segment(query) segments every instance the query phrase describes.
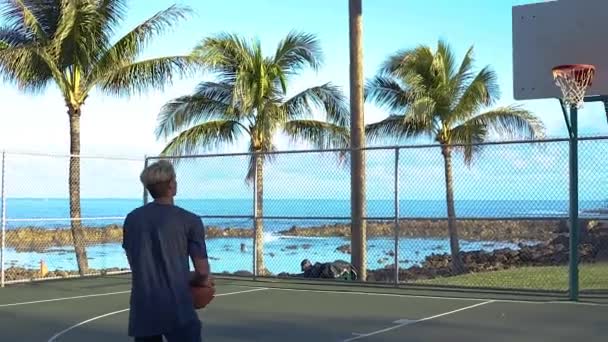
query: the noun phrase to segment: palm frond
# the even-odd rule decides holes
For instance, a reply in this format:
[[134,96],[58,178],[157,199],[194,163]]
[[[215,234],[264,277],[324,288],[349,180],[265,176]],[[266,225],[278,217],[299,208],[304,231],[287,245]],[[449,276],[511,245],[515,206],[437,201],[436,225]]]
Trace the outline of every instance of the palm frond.
[[418,46],[417,48],[406,50],[401,50],[390,56],[383,64],[379,73],[386,75],[390,75],[400,80],[414,93],[423,93],[432,88],[434,84],[435,78],[432,72],[432,66],[435,58],[431,50],[426,46]]
[[467,51],[464,56],[457,72],[452,78],[452,87],[457,90],[454,95],[454,98],[460,99],[465,91],[468,89],[467,85],[471,82],[474,77],[474,73],[472,72],[472,68],[474,61],[474,56],[473,58],[474,49],[472,45]]
[[239,97],[243,105],[244,111],[259,109],[266,100],[269,94],[273,92],[276,79],[278,75],[272,73],[272,66],[263,55],[260,41],[255,40],[252,45],[253,50],[253,54],[248,62],[239,65],[239,71],[235,86],[235,97]]
[[89,72],[91,66],[98,58],[99,51],[104,51],[108,49],[110,44],[110,39],[109,32],[103,31],[103,22],[105,19],[99,11],[97,1],[61,1],[61,13],[57,28],[52,42],[53,48],[53,55],[58,56],[59,64],[62,69],[66,68],[79,69],[85,73]]
[[191,74],[198,70],[198,60],[190,56],[167,56],[137,62],[132,64],[120,65],[115,68],[104,75],[100,75],[99,79],[90,82],[88,90],[96,85],[103,91],[108,94],[120,96],[128,96],[134,94],[140,94],[150,89],[164,90],[165,85],[172,83],[174,77],[178,76],[183,77]]
[[166,138],[177,133],[179,131],[187,128],[192,125],[215,119],[230,119],[235,117],[231,107],[224,102],[199,94],[179,97],[170,101],[163,106],[159,114],[157,127],[155,131],[157,138]]
[[462,95],[455,104],[450,115],[453,121],[461,121],[465,120],[485,106],[490,106],[500,97],[496,73],[488,67],[486,67],[481,70],[469,84],[462,85],[467,89],[458,91],[463,94]]
[[291,139],[293,143],[302,142],[306,142],[311,144],[317,149],[325,149],[346,148],[349,146],[350,138],[349,130],[347,127],[336,125],[322,121],[312,120],[291,120],[284,124],[283,130]]
[[401,113],[405,112],[408,106],[413,100],[415,96],[409,89],[404,88],[398,83],[396,79],[386,75],[378,75],[366,82],[365,93],[365,100],[369,100],[374,102],[383,108],[390,112]]
[[[5,25],[18,32],[29,35],[33,39],[38,42],[44,43],[50,41],[50,36],[48,30],[49,27],[44,25],[43,18],[51,19],[51,16],[44,16],[55,7],[59,7],[61,0],[44,1],[22,0],[4,0],[0,2],[0,16],[6,19]],[[52,23],[46,23],[47,25]]]
[[9,28],[5,26],[6,27],[0,27],[0,43],[2,43],[4,48],[12,47],[16,47],[32,43],[28,36],[21,32]]
[[243,98],[235,95],[235,90],[233,85],[227,83],[223,83],[208,81],[203,81],[196,86],[194,93],[195,96],[204,98],[226,104],[229,108],[224,114],[233,116],[232,119],[238,119],[239,115],[242,114],[241,109],[244,108],[243,102]]
[[545,137],[545,127],[541,120],[530,112],[518,106],[507,106],[494,109],[490,111],[474,116],[462,124],[467,125],[479,125],[485,127],[488,131],[495,132],[503,138],[522,139],[539,139]]
[[43,49],[34,44],[30,44],[17,47],[7,47],[0,50],[0,74],[7,82],[13,82],[22,90],[36,93],[40,91],[53,80],[56,82],[58,87],[63,94],[67,94],[68,82],[64,76],[54,63],[54,59]]
[[350,113],[347,100],[340,87],[336,86],[331,83],[327,83],[319,86],[308,88],[295,95],[285,102],[283,106],[287,113],[286,118],[290,120],[304,118],[311,118],[316,110],[321,110],[325,112],[326,120],[330,123],[343,127],[348,127],[350,124]]
[[415,99],[407,109],[404,116],[410,121],[416,123],[416,127],[429,133],[438,132],[441,128],[437,126],[437,121],[435,117],[437,103],[432,97],[420,96]]
[[484,142],[488,135],[488,129],[482,122],[467,122],[454,128],[449,132],[450,136],[450,140],[449,144],[454,144],[453,148],[457,150],[462,150],[464,153],[464,159],[465,165],[470,166],[473,160],[473,157],[482,151],[484,145],[480,145],[480,143]]
[[219,147],[234,142],[242,132],[242,127],[238,122],[229,120],[219,120],[206,122],[192,127],[185,130],[172,139],[164,148],[160,154],[164,156],[176,156],[192,154],[200,150],[205,150]]
[[429,133],[428,127],[423,126],[418,122],[410,119],[406,116],[402,115],[390,115],[390,116],[378,122],[366,125],[365,132],[366,130],[366,135],[370,141],[377,141],[383,139],[397,143],[403,139],[412,138],[416,136],[422,136],[427,135],[430,139],[435,137]]
[[120,22],[125,18],[127,5],[126,4],[127,0],[99,0],[97,3],[97,11],[99,14],[101,19],[100,22],[100,30],[107,33],[109,35],[113,35]]
[[195,56],[200,59],[202,63],[212,71],[215,72],[219,82],[234,83],[238,72],[245,65],[252,66],[254,55],[253,49],[245,39],[235,34],[225,33],[221,33],[215,36],[206,38],[196,46],[192,53]]
[[322,56],[320,44],[315,35],[301,32],[292,31],[280,42],[275,53],[273,62],[280,67],[284,74],[289,75],[293,74],[300,70],[306,65],[316,71],[322,65]]
[[184,19],[192,10],[188,7],[184,7],[173,5],[168,8],[158,12],[154,15],[137,26],[132,30],[123,36],[110,48],[106,50],[98,50],[104,53],[94,67],[91,73],[93,79],[113,68],[117,65],[133,62],[147,46],[150,41],[174,26],[179,19]]
[[439,40],[436,51],[432,69],[437,73],[441,80],[441,81],[446,83],[450,81],[453,77],[456,72],[456,60],[454,54],[452,50],[447,42],[443,40]]
[[[75,46],[83,41],[71,41],[67,42],[68,37],[73,38],[78,34],[74,31],[76,26],[78,25],[77,20],[79,19],[77,3],[73,1],[61,1],[61,14],[58,19],[57,28],[52,43],[51,42],[52,53],[56,59],[66,66],[72,65],[74,60],[78,58],[76,50],[74,51]],[[75,39],[80,39],[85,40],[83,36]],[[67,57],[67,60],[63,60],[63,55]]]

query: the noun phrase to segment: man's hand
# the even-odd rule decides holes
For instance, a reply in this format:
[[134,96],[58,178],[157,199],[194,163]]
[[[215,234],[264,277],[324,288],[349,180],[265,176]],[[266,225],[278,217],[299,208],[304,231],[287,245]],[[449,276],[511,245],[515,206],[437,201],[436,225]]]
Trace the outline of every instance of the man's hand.
[[191,277],[190,282],[191,286],[206,287],[214,287],[215,285],[214,280],[212,276],[208,274],[202,274],[198,272],[195,271],[191,273]]
[[208,287],[215,287],[215,285],[214,278],[210,275],[209,274],[203,282],[203,286]]

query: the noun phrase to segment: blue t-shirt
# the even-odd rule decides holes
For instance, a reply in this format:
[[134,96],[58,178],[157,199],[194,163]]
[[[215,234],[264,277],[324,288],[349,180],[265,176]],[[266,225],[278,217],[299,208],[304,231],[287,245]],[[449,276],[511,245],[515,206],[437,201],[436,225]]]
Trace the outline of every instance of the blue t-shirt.
[[190,272],[189,257],[193,256],[207,258],[204,226],[200,217],[175,205],[168,205],[152,202],[136,209],[127,215],[123,227],[123,246],[130,264],[132,277],[132,288],[130,300],[130,312],[128,330],[130,336],[150,336],[168,332],[199,318],[194,308],[189,286]]

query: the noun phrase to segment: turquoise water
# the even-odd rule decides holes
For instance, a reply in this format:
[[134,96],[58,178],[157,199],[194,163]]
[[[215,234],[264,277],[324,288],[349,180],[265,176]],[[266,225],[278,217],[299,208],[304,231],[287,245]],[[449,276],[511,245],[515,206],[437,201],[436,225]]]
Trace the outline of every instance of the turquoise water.
[[[282,237],[266,233],[264,247],[266,267],[274,274],[282,272],[298,273],[301,260],[307,258],[314,262],[341,260],[350,261],[350,255],[336,250],[337,248],[350,242],[348,238],[304,237]],[[215,238],[207,240],[211,266],[214,272],[233,272],[243,270],[251,271],[253,264],[253,244],[251,239],[229,238]],[[46,250],[46,252],[17,252],[13,249],[7,249],[6,266],[15,265],[28,268],[38,268],[40,260],[44,260],[50,270],[77,270],[73,248],[63,247]],[[398,255],[399,265],[406,268],[418,264],[431,254],[449,253],[449,239],[427,238],[402,238],[399,244]],[[90,267],[95,269],[112,268],[128,268],[128,262],[119,243],[92,246],[87,249]],[[394,240],[390,238],[368,238],[368,267],[372,269],[381,268],[394,263]],[[462,251],[481,250],[491,251],[502,248],[518,248],[516,243],[484,241],[471,241],[461,240]],[[241,252],[241,244],[244,244],[245,250]]]

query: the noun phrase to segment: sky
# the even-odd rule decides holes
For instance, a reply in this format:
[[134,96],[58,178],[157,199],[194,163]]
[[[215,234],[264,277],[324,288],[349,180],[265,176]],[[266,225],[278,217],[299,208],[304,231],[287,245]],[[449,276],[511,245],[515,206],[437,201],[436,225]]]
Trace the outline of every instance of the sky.
[[[435,47],[439,38],[447,41],[453,48],[459,60],[470,46],[475,46],[476,69],[489,65],[498,75],[501,97],[498,105],[520,104],[542,118],[549,137],[566,137],[567,133],[559,105],[555,100],[516,101],[512,97],[512,55],[511,6],[539,1],[521,0],[488,1],[484,0],[364,0],[363,14],[364,20],[364,74],[366,78],[372,77],[386,57],[400,49],[415,47],[422,44]],[[221,32],[229,32],[259,39],[266,54],[271,54],[279,41],[291,30],[313,33],[319,38],[324,54],[324,65],[317,73],[305,72],[290,84],[290,93],[330,81],[340,86],[348,96],[349,75],[348,0],[311,0],[307,1],[283,0],[255,0],[189,1],[155,0],[131,2],[128,16],[118,35],[123,34],[148,17],[174,3],[191,6],[195,13],[171,31],[156,39],[146,50],[143,57],[189,53],[203,38]],[[161,106],[172,98],[190,93],[206,75],[194,78],[176,80],[162,91],[150,91],[146,95],[127,98],[113,98],[95,91],[86,102],[81,120],[81,150],[83,155],[108,156],[125,158],[121,160],[89,160],[83,163],[83,194],[95,197],[136,197],[141,195],[137,177],[143,165],[142,156],[158,154],[166,142],[155,138],[154,132],[157,115]],[[0,149],[10,152],[69,153],[68,119],[63,101],[56,88],[51,87],[39,95],[23,94],[10,84],[3,84],[0,90],[3,108],[0,112]],[[66,193],[67,158],[10,155],[7,160],[10,194],[26,196],[59,196]],[[496,148],[486,160],[501,160],[496,164],[509,167],[489,169],[480,177],[482,166],[467,172],[477,172],[480,180],[491,181],[498,171],[510,180],[523,167],[539,167],[533,158],[540,158],[558,169],[559,178],[546,178],[546,182],[568,182],[563,166],[555,164],[568,150],[561,148],[552,160],[542,153],[532,154]],[[206,184],[209,196],[223,197],[226,193],[224,186],[246,189],[243,180],[245,160],[236,158],[241,162],[228,161],[223,164],[200,162],[210,167],[202,169],[193,167],[184,172],[186,180]],[[442,163],[438,151],[432,151],[429,158],[434,162],[414,159],[402,163],[408,175],[433,175],[434,193],[441,198]],[[587,105],[581,115],[579,126],[581,135],[601,135],[606,133],[606,122],[598,105]],[[275,163],[268,172],[281,179],[305,174],[306,164],[320,159],[291,157],[291,162]],[[341,170],[341,185],[332,182],[327,173],[333,172],[333,164],[323,164],[326,174],[320,173],[312,182],[318,182],[320,198],[333,188],[340,198],[346,190],[343,175],[348,176],[348,168]],[[365,123],[380,121],[389,114],[368,103],[365,107]],[[385,155],[386,163],[375,166],[372,158],[368,166],[369,176],[385,177],[391,157]],[[276,187],[274,194],[278,196],[289,194],[297,197],[306,187]],[[291,144],[283,137],[279,136],[276,143],[281,150],[302,148]],[[247,144],[241,141],[221,152],[244,152]],[[466,196],[473,197],[484,192],[464,185]],[[381,182],[374,191],[384,194],[391,187]],[[518,196],[518,189],[503,189],[505,197]],[[424,189],[413,189],[410,193],[423,197]],[[197,187],[186,185],[196,197]],[[116,170],[120,175],[108,176],[111,170]],[[468,178],[460,182],[477,183]]]

